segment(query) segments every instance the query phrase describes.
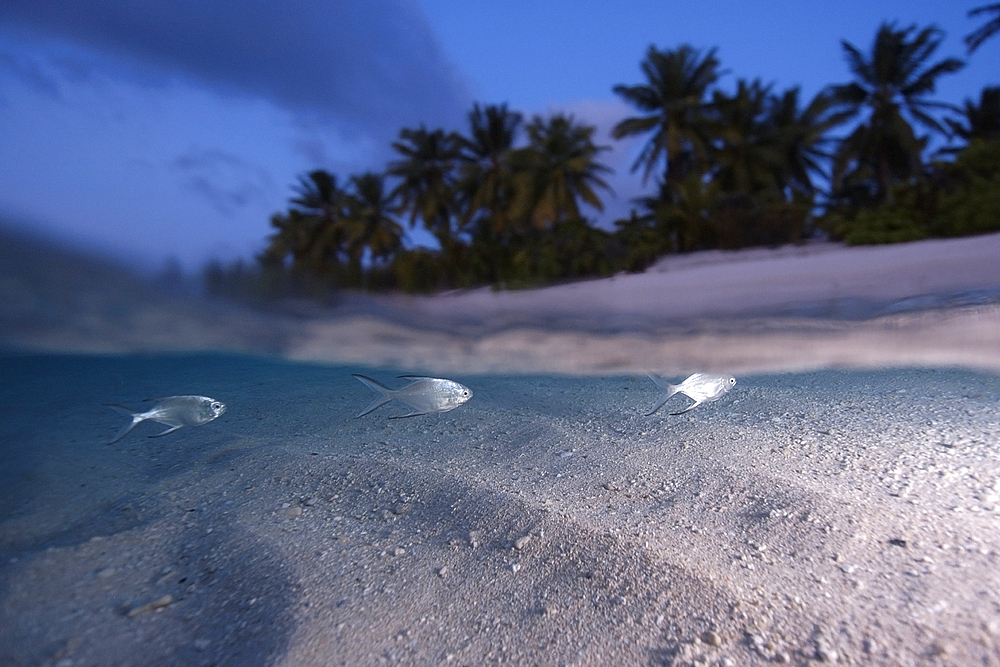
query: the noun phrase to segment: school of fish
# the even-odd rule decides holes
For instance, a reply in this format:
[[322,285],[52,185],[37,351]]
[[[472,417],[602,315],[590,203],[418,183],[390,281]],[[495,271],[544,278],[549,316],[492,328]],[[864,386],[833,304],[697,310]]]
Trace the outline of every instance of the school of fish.
[[[400,389],[392,389],[365,375],[353,374],[355,378],[379,395],[355,417],[361,417],[396,399],[411,409],[406,413],[389,417],[395,419],[452,411],[472,398],[474,392],[466,386],[452,380],[422,376],[404,375],[398,377],[411,381]],[[226,404],[206,396],[184,395],[161,398],[155,406],[145,412],[135,412],[118,404],[106,404],[130,418],[129,422],[122,427],[109,444],[119,441],[143,421],[153,421],[169,426],[166,430],[148,437],[161,437],[186,426],[201,426],[216,419],[226,412]],[[646,373],[664,393],[647,416],[654,414],[675,394],[683,394],[694,402],[687,407],[671,415],[683,414],[705,403],[717,400],[726,394],[737,382],[733,376],[694,373],[677,385],[668,384],[663,377]]]

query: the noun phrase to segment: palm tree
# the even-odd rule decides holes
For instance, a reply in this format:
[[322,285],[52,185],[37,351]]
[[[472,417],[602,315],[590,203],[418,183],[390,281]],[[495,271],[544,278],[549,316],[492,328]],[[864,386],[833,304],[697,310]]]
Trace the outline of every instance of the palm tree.
[[647,82],[636,85],[617,85],[612,89],[644,115],[624,119],[613,128],[612,135],[617,140],[628,136],[651,134],[632,168],[633,172],[643,167],[643,181],[662,164],[667,193],[673,197],[687,174],[698,167],[706,158],[708,140],[707,135],[707,90],[720,76],[715,48],[710,50],[704,55],[687,44],[673,50],[661,51],[650,45],[641,66]]
[[345,256],[346,228],[344,224],[346,199],[343,190],[338,186],[336,177],[323,170],[315,170],[299,177],[298,185],[292,187],[297,196],[290,200],[291,207],[286,215],[278,214],[271,217],[271,225],[278,230],[269,240],[269,244],[262,256],[262,260],[271,265],[283,265],[286,257],[291,256],[293,269],[318,275],[333,272]]
[[290,200],[291,205],[308,214],[320,216],[331,216],[342,204],[343,191],[338,186],[336,176],[323,170],[314,170],[298,177],[299,183],[292,187],[298,196]]
[[962,112],[964,123],[951,119],[946,119],[953,133],[967,142],[976,138],[990,140],[1000,139],[1000,86],[996,87],[985,87],[981,92],[979,104],[970,99],[966,99]]
[[399,140],[391,145],[403,158],[388,165],[388,173],[399,178],[400,182],[391,195],[399,199],[399,212],[409,212],[409,221],[411,228],[419,218],[425,228],[432,232],[439,242],[443,251],[447,252],[454,236],[453,219],[456,210],[456,194],[457,166],[461,148],[461,138],[453,133],[446,133],[440,129],[429,131],[423,126],[416,130],[401,129]]
[[969,18],[985,14],[991,14],[994,16],[980,27],[968,35],[964,38],[968,51],[970,55],[987,39],[1000,32],[1000,3],[995,3],[974,8],[967,13]]
[[686,252],[699,249],[702,236],[706,229],[710,210],[718,195],[718,189],[715,183],[705,181],[701,174],[689,173],[673,192],[668,192],[666,184],[660,180],[657,195],[638,198],[634,200],[645,213],[634,221],[650,227],[658,239],[657,252]]
[[512,227],[509,212],[513,189],[509,156],[515,144],[522,117],[519,113],[509,111],[506,104],[481,107],[477,103],[469,114],[470,134],[468,138],[463,139],[460,158],[462,162],[459,188],[461,193],[464,223],[477,225],[479,233],[490,231],[494,234],[504,234]]
[[834,109],[834,102],[828,91],[822,91],[813,97],[804,107],[800,107],[800,89],[796,86],[773,98],[770,107],[767,123],[775,134],[774,140],[780,153],[780,164],[783,173],[779,181],[792,199],[799,197],[811,202],[816,193],[813,176],[825,178],[829,175],[823,165],[830,156],[825,148],[830,130],[843,122],[846,113]]
[[528,146],[511,155],[516,187],[511,212],[514,218],[527,220],[535,229],[543,230],[563,221],[581,218],[580,201],[599,211],[603,211],[603,204],[595,189],[611,190],[600,174],[609,173],[611,169],[597,161],[597,156],[610,147],[594,145],[592,138],[596,128],[577,124],[571,115],[557,114],[545,119],[536,115],[526,129],[529,140]]
[[733,96],[718,90],[713,93],[713,106],[715,113],[717,139],[713,144],[711,159],[713,165],[712,180],[717,183],[723,192],[753,195],[763,190],[780,191],[781,161],[782,156],[769,117],[773,96],[770,85],[765,85],[758,79],[750,82],[740,79],[737,83],[737,89]]
[[841,42],[855,81],[831,87],[832,98],[846,110],[845,118],[858,116],[867,110],[867,115],[851,134],[842,141],[834,158],[833,183],[836,191],[851,182],[870,181],[869,191],[875,200],[882,200],[892,195],[890,188],[894,181],[908,178],[919,172],[922,152],[927,143],[927,137],[917,137],[911,120],[935,132],[945,133],[944,127],[930,112],[935,109],[953,108],[947,104],[926,99],[934,92],[937,78],[962,68],[963,62],[952,57],[928,65],[929,60],[943,39],[943,33],[934,26],[917,31],[915,25],[899,30],[893,24],[883,23],[877,32],[870,54],[866,55],[847,41]]
[[299,220],[294,220],[291,214],[274,213],[270,219],[270,226],[276,230],[268,239],[266,248],[257,258],[262,265],[273,267],[284,268],[289,257],[292,258],[292,267],[296,265],[304,254],[303,250],[305,245],[303,226]]
[[360,277],[364,285],[363,259],[366,251],[371,260],[387,259],[402,246],[403,228],[391,215],[394,205],[392,194],[386,193],[385,178],[382,174],[368,172],[350,177],[350,188],[347,198],[347,211],[345,220],[348,230],[348,250],[352,273]]

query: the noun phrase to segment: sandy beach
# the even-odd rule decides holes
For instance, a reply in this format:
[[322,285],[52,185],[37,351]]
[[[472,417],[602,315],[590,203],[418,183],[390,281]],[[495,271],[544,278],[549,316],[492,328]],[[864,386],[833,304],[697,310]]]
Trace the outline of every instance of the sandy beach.
[[[0,373],[0,663],[19,665],[744,665],[999,665],[1000,655],[1000,340],[996,297],[1000,235],[884,248],[810,247],[671,258],[644,274],[527,292],[476,291],[435,297],[345,300],[336,312],[262,313],[165,294],[82,260],[62,257],[65,278],[32,262],[4,275]],[[395,402],[355,419],[374,396],[350,375],[360,371],[396,388],[398,374],[416,369],[461,381],[476,395],[453,412],[393,420],[407,409]],[[125,419],[102,403],[142,407],[144,398],[191,393],[213,396],[229,406],[219,420],[149,440],[162,426],[143,423],[119,443],[106,445]],[[681,416],[682,395],[649,416],[661,393],[641,371],[655,368],[681,380],[684,371],[724,367],[737,374],[737,386],[724,397]]]

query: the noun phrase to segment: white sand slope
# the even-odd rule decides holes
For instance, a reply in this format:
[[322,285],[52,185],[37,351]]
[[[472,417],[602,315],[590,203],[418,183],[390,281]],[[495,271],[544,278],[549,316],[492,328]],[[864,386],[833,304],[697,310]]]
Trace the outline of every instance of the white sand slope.
[[119,269],[16,239],[0,246],[0,346],[31,350],[110,352],[221,350],[274,354],[294,359],[458,372],[551,372],[599,374],[653,370],[674,373],[713,369],[737,373],[834,367],[953,366],[1000,370],[1000,234],[855,249],[829,244],[727,253],[711,252],[664,259],[645,273],[526,291],[500,292],[485,289],[428,297],[345,298],[340,307],[261,312],[183,298],[147,286]]
[[525,291],[476,290],[428,297],[345,297],[337,307],[258,312],[225,304],[186,299],[151,288],[128,273],[44,248],[0,245],[0,346],[31,350],[110,352],[216,350],[271,354],[299,360],[379,365],[456,372],[550,372],[598,374],[655,370],[672,374],[711,369],[736,373],[841,367],[956,366],[1000,371],[1000,234],[881,247],[851,248],[830,244],[728,253],[712,252],[667,258],[644,273]]
[[792,246],[774,250],[716,251],[665,258],[644,273],[527,291],[495,292],[488,290],[430,298],[399,299],[398,304],[426,316],[428,321],[460,315],[481,320],[544,322],[550,320],[599,324],[603,321],[641,322],[656,326],[715,316],[757,316],[806,310],[851,315],[851,304],[877,306],[925,295],[958,293],[985,288],[1000,289],[1000,234],[977,237],[919,242],[888,246],[850,248],[833,244]]
[[850,248],[830,244],[728,253],[712,252],[665,259],[644,273],[525,291],[497,292],[487,289],[429,297],[378,298],[370,315],[306,321],[290,342],[287,355],[301,359],[439,368],[457,371],[546,371],[593,374],[651,370],[679,373],[712,369],[731,372],[798,370],[828,367],[957,366],[1000,370],[1000,234],[972,238],[928,241],[895,246]]

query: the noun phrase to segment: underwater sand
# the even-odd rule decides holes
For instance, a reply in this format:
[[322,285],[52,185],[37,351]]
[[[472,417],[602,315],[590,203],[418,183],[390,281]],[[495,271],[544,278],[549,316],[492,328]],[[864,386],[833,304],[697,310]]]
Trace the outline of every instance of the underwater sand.
[[[257,312],[165,294],[119,271],[72,256],[44,257],[0,245],[0,418],[0,664],[27,665],[766,665],[1000,665],[1000,383],[999,268],[961,258],[977,244],[931,243],[861,253],[831,247],[685,257],[646,274],[553,288],[568,311],[545,319],[547,292],[472,292],[425,299],[343,300],[335,311]],[[668,299],[662,290],[614,310],[601,294],[633,291],[654,273],[666,288],[688,280],[690,304],[737,275],[766,281],[805,254],[870,275],[879,266],[904,267],[874,283],[850,282],[832,298],[828,281],[779,304],[732,300],[733,312],[676,317],[638,305]],[[472,387],[475,397],[451,413],[392,420],[407,409],[394,403],[355,420],[374,395],[349,375],[358,371],[397,387],[395,375],[416,370],[443,375]],[[221,419],[153,440],[160,424],[142,424],[120,442],[108,445],[124,418],[102,403],[141,407],[148,396],[206,394],[229,405]],[[667,414],[686,405],[681,395],[650,417],[660,392],[640,371],[681,372],[693,366],[734,368],[739,382],[725,398],[680,416]],[[998,236],[977,240],[987,253]]]
[[[5,664],[62,665],[686,664],[811,664],[815,660],[855,665],[996,664],[1000,653],[1000,467],[998,463],[1000,377],[961,370],[832,371],[743,377],[727,397],[681,416],[644,414],[659,397],[653,382],[636,377],[459,376],[476,394],[471,402],[449,413],[393,421],[407,409],[394,403],[356,420],[373,395],[349,375],[361,369],[395,386],[391,371],[300,364],[229,355],[117,356],[17,356],[0,359],[3,393],[0,529],[0,656]],[[216,422],[150,440],[161,425],[143,424],[121,441],[107,446],[123,418],[100,403],[162,392],[203,392],[226,402],[230,409]],[[679,395],[666,407],[686,405]]]

